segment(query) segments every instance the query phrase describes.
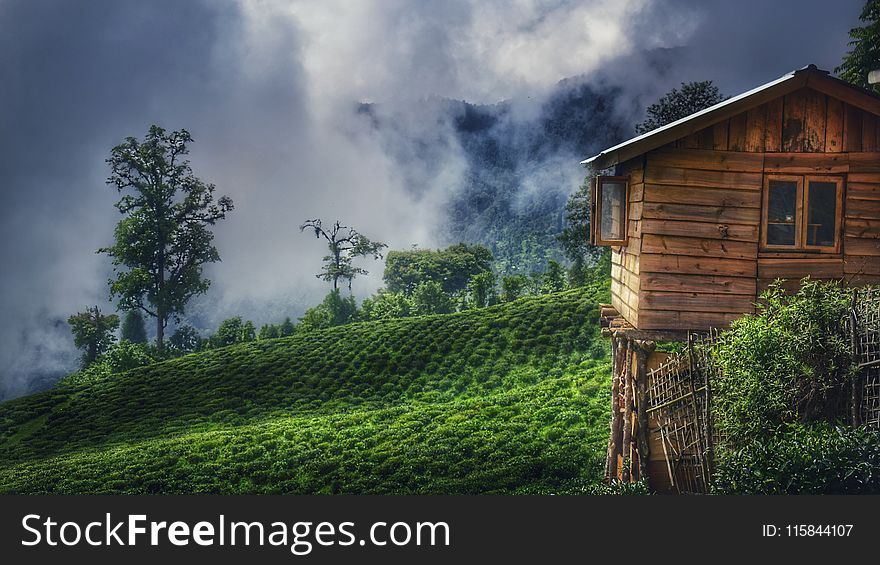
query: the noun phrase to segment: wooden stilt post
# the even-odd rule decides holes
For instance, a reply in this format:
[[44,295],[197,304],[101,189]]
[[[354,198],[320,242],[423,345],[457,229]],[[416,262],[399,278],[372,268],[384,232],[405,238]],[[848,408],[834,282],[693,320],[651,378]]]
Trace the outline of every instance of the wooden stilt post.
[[638,419],[637,434],[639,469],[638,478],[647,481],[648,477],[649,448],[647,408],[648,404],[647,391],[647,365],[648,357],[654,348],[653,342],[638,342],[636,353],[636,371],[637,411]]
[[632,453],[633,403],[632,393],[633,389],[631,381],[632,379],[633,341],[629,339],[625,339],[626,347],[624,367],[621,373],[624,385],[624,406],[623,425],[622,454],[624,459],[621,474],[621,480],[629,483],[631,476]]
[[618,361],[619,345],[619,340],[612,336],[611,341],[612,378],[610,431],[609,436],[605,469],[605,480],[608,482],[617,477],[617,462],[616,439],[619,433],[620,426],[618,405],[619,385],[619,365]]
[[620,455],[622,423],[620,419],[620,400],[621,374],[623,367],[621,360],[623,352],[623,344],[621,338],[611,337],[611,344],[612,353],[611,360],[611,436],[608,440],[608,460],[605,465],[607,481],[617,480],[618,472],[617,460]]

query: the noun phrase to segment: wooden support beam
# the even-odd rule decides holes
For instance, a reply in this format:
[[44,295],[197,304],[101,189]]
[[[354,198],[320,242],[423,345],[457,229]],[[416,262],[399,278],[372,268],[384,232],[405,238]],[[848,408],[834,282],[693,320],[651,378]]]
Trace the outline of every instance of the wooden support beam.
[[606,333],[602,334],[606,336],[611,335],[616,337],[625,338],[646,342],[667,341],[683,342],[687,340],[688,330],[638,330],[631,328],[608,328]]
[[622,452],[624,459],[621,474],[621,480],[624,482],[629,482],[631,478],[632,452],[632,435],[633,427],[632,422],[633,412],[632,377],[633,351],[632,340],[624,339],[625,347],[625,358],[623,371],[621,371],[622,383],[624,387],[624,395],[623,399],[624,405],[623,423]]
[[[648,408],[647,387],[647,363],[649,351],[641,342],[636,342],[636,389],[638,422],[637,431],[639,468],[638,478],[647,481],[649,477],[648,470],[648,465],[650,457],[649,448],[647,406]],[[651,349],[653,349],[653,343],[649,341]]]
[[621,452],[622,434],[622,425],[620,411],[620,397],[621,369],[623,364],[621,360],[623,352],[622,340],[618,338],[612,338],[612,388],[611,411],[610,433],[608,449],[608,458],[606,464],[606,480],[610,481],[618,478],[618,459]]

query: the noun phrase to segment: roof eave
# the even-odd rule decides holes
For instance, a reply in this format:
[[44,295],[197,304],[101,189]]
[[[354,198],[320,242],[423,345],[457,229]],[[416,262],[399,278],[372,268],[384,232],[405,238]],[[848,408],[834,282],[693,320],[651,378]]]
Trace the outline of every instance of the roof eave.
[[599,170],[613,166],[732,117],[748,109],[807,86],[840,98],[846,102],[876,114],[880,114],[880,98],[866,90],[854,87],[810,65],[799,70],[788,73],[777,79],[703,110],[607,149],[588,159],[581,161],[582,165],[590,165]]

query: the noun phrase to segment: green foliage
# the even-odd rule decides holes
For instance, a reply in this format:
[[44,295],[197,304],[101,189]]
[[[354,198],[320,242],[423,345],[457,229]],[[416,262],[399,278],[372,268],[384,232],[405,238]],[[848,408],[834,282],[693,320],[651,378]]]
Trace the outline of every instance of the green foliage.
[[409,296],[420,283],[428,281],[436,282],[442,285],[443,291],[450,295],[465,291],[467,285],[474,275],[491,270],[492,255],[487,247],[480,245],[470,245],[460,243],[443,250],[428,250],[392,251],[388,253],[384,274],[384,280],[388,290],[392,292],[399,292]]
[[307,230],[312,231],[318,239],[324,238],[327,243],[330,254],[323,258],[325,264],[320,273],[315,277],[328,282],[332,282],[333,290],[338,290],[338,280],[347,281],[350,291],[353,279],[357,276],[369,273],[364,269],[353,265],[354,258],[372,256],[377,260],[382,258],[382,250],[388,246],[381,242],[373,242],[355,230],[336,221],[330,229],[324,229],[321,219],[315,219],[304,222],[300,227],[301,232]]
[[529,284],[529,280],[527,276],[520,274],[516,275],[510,275],[502,277],[501,284],[502,291],[501,294],[501,302],[510,302],[519,298],[526,293]]
[[858,19],[867,25],[854,28],[849,32],[851,49],[846,54],[841,65],[834,70],[840,78],[857,86],[871,90],[880,95],[880,84],[868,84],[868,72],[880,69],[880,0],[867,0]]
[[162,357],[154,348],[147,344],[136,344],[123,340],[110,346],[107,351],[97,358],[95,362],[82,370],[67,376],[59,383],[60,387],[83,385],[103,380],[132,369],[146,366],[156,362]]
[[482,308],[496,304],[498,301],[498,296],[496,287],[497,283],[497,277],[493,272],[488,271],[476,274],[472,277],[468,284],[468,303],[471,307],[478,308]]
[[198,331],[188,324],[182,324],[177,327],[175,331],[169,339],[169,343],[170,353],[175,356],[183,355],[203,350],[204,345],[204,341]]
[[713,387],[713,407],[717,426],[732,448],[757,440],[768,440],[785,428],[788,423],[799,421],[833,420],[845,404],[851,367],[849,342],[844,329],[852,294],[835,283],[804,279],[797,293],[787,296],[778,281],[763,294],[756,314],[745,316],[733,322],[729,331],[722,334],[712,354],[723,374]]
[[873,431],[832,426],[826,423],[791,424],[772,438],[752,441],[726,455],[716,470],[712,491],[719,494],[880,494],[880,435]]
[[71,316],[67,319],[74,337],[74,343],[77,348],[83,350],[82,361],[83,368],[89,366],[115,342],[116,338],[114,333],[119,326],[119,319],[117,315],[101,315],[99,308],[95,307]]
[[133,369],[154,363],[157,359],[147,344],[138,343],[134,343],[123,340],[113,346],[103,355],[102,360],[107,366],[111,373],[121,373]]
[[548,263],[548,269],[541,275],[541,294],[560,292],[566,289],[567,285],[567,275],[566,271],[562,265],[556,261],[550,260]]
[[107,182],[125,195],[115,204],[124,217],[116,226],[114,245],[98,250],[111,256],[117,277],[110,281],[111,295],[119,298],[121,309],[140,310],[157,319],[157,344],[160,350],[164,347],[164,331],[170,317],[180,316],[191,298],[206,291],[211,283],[202,276],[202,265],[220,260],[218,252],[212,243],[213,235],[209,228],[233,209],[232,200],[224,195],[215,204],[213,199],[214,185],[205,183],[193,175],[186,156],[192,138],[186,130],[167,133],[164,129],[153,125],[142,142],[130,137],[112,149],[107,162],[112,170]]
[[293,335],[295,331],[295,326],[291,321],[290,317],[286,317],[284,321],[279,328],[279,332],[281,337],[287,337]]
[[587,283],[587,271],[592,267],[607,248],[593,246],[590,242],[591,224],[591,180],[592,174],[589,174],[579,188],[568,199],[565,209],[565,227],[562,232],[557,238],[564,254],[571,264],[569,271],[569,281],[572,287],[582,286]]
[[340,328],[298,332],[287,338],[242,343],[78,382],[69,379],[53,390],[0,404],[0,493],[349,493],[444,494],[573,492],[601,479],[601,458],[606,449],[609,408],[609,369],[607,359],[595,360],[594,349],[608,347],[600,337],[595,302],[608,300],[606,284],[454,314],[351,324]]
[[625,495],[629,496],[636,495],[640,496],[653,494],[652,493],[646,482],[642,480],[634,482],[626,482],[614,480],[610,483],[593,483],[583,488],[584,494],[597,495]]
[[343,297],[338,288],[327,294],[321,304],[307,310],[300,319],[299,329],[308,330],[324,329],[351,323],[359,320],[359,313],[355,298],[351,295]]
[[147,344],[147,336],[145,322],[141,313],[136,310],[129,310],[124,318],[121,329],[121,339],[132,343]]
[[272,339],[276,338],[281,337],[280,331],[280,327],[278,325],[270,324],[264,324],[260,329],[258,336],[258,339],[262,340],[265,339]]
[[364,300],[361,307],[361,318],[366,321],[389,319],[406,317],[412,315],[412,307],[411,300],[401,292],[392,292],[385,289],[381,289],[371,297]]
[[445,293],[441,284],[436,281],[428,280],[417,284],[413,291],[410,301],[411,305],[411,314],[416,315],[449,314],[455,310],[455,305],[451,297]]
[[721,102],[727,98],[720,93],[718,88],[710,81],[699,81],[681,84],[681,90],[674,88],[646,109],[647,118],[635,127],[636,132],[640,134],[646,133],[665,125],[686,117],[692,114]]
[[241,317],[236,316],[223,321],[216,332],[209,338],[209,343],[211,347],[222,347],[238,343],[253,341],[256,340],[254,323],[250,321],[244,322]]

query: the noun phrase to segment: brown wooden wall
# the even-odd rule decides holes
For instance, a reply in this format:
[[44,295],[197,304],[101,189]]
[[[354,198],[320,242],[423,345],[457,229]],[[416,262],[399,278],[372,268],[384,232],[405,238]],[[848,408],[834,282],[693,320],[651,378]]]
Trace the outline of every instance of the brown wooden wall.
[[807,87],[764,104],[676,141],[671,145],[677,148],[708,149],[719,151],[758,152],[808,152],[821,153],[866,152],[880,151],[880,129],[877,116]]
[[[806,276],[822,279],[839,279],[850,285],[880,284],[880,117],[807,87],[766,103],[620,165],[616,173],[630,177],[628,246],[612,248],[612,303],[631,324],[640,329],[704,329],[723,326],[744,313],[752,312],[758,295],[776,278],[790,279],[789,288]],[[834,174],[844,177],[844,202],[841,252],[837,254],[798,252],[763,252],[759,249],[763,182],[766,174]]]
[[700,328],[726,324],[743,313],[751,311],[756,292],[757,256],[762,178],[762,157],[758,154],[670,149],[663,149],[647,154],[645,167],[644,200],[642,208],[639,313],[638,327],[642,329],[661,329]]
[[[848,284],[880,283],[880,153],[766,153],[664,148],[653,151],[621,168],[630,176],[629,245],[614,248],[612,274],[613,304],[630,323],[640,329],[702,329],[726,326],[730,321],[752,310],[758,294],[777,277],[789,279],[794,283],[804,277],[841,279]],[[813,174],[838,174],[844,177],[844,203],[842,253],[761,252],[759,246],[763,176],[768,173]]]
[[612,304],[632,325],[637,326],[639,313],[640,273],[639,259],[641,243],[640,234],[640,222],[642,215],[644,180],[644,172],[641,158],[625,164],[621,167],[620,174],[629,178],[628,239],[627,246],[616,246],[612,248],[612,279],[611,284]]

